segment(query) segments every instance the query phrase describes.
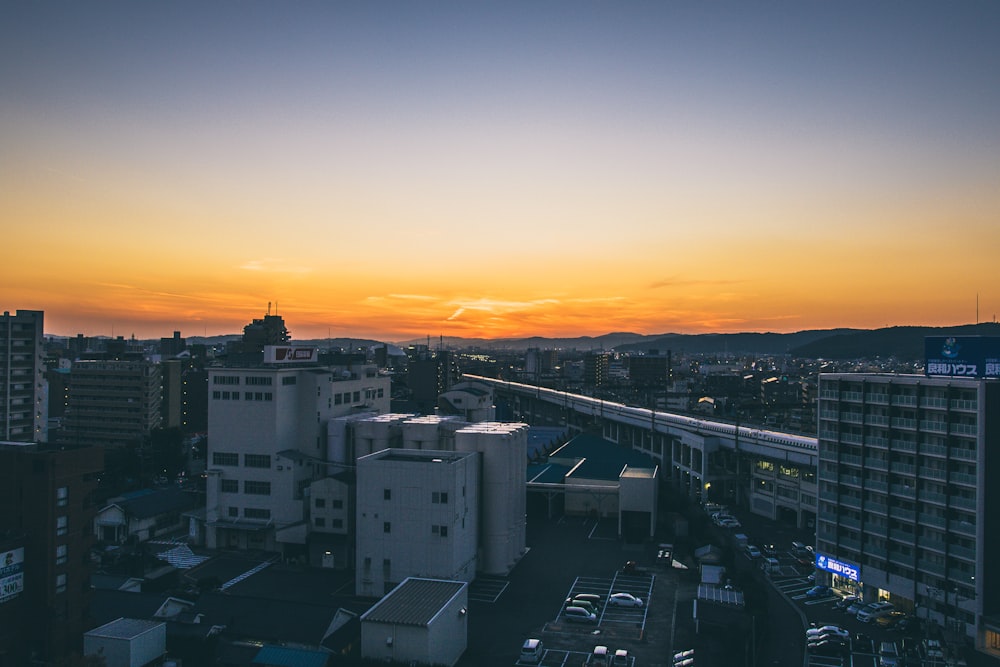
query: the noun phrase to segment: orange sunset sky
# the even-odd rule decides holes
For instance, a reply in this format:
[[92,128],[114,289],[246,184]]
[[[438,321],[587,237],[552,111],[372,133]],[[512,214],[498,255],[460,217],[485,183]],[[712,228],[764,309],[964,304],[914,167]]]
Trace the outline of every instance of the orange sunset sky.
[[0,192],[2,309],[44,309],[47,333],[149,337],[237,333],[272,304],[297,339],[349,336],[397,341],[426,336],[504,337],[801,330],[815,328],[966,324],[994,319],[1000,304],[1000,39],[1000,4],[988,2],[867,3],[735,2],[358,3],[7,2],[0,12]]

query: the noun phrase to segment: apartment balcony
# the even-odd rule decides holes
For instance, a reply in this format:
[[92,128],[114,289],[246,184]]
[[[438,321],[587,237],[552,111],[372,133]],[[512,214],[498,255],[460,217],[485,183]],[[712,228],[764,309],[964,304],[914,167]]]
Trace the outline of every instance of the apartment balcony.
[[921,513],[919,516],[918,520],[921,525],[928,525],[944,529],[946,529],[947,525],[946,519],[943,517]]
[[893,439],[889,442],[892,449],[896,451],[916,453],[917,449],[916,443],[912,441],[905,441],[903,440]]
[[971,412],[977,412],[978,408],[976,400],[968,400],[952,399],[949,404],[952,410]]
[[889,467],[887,460],[869,457],[864,459],[864,467],[871,469],[886,471],[890,468]]
[[893,507],[891,511],[891,516],[896,519],[904,520],[910,522],[914,522],[916,519],[916,515],[915,511],[901,508]]
[[948,453],[948,448],[943,446],[935,445],[925,443],[920,445],[920,454],[923,455],[947,457]]
[[938,505],[947,506],[949,500],[947,495],[935,492],[925,491],[920,491],[920,501]]
[[920,420],[919,424],[921,431],[934,433],[947,434],[948,430],[948,426],[947,422],[932,420]]
[[866,489],[870,490],[877,491],[884,493],[888,493],[889,485],[885,482],[876,481],[872,480],[866,480],[864,485]]
[[922,396],[920,400],[920,407],[924,408],[941,409],[948,409],[948,400],[945,398]]
[[976,537],[976,527],[973,523],[958,521],[949,521],[947,527],[948,530],[959,534],[971,537]]
[[890,467],[890,471],[896,473],[911,476],[915,476],[917,473],[917,468],[915,465],[905,464],[897,462],[893,462]]
[[957,496],[951,496],[948,500],[952,506],[975,511],[977,508],[977,502],[975,498],[969,498],[955,495]]
[[954,423],[951,426],[951,433],[972,436],[978,436],[978,427],[976,424]]
[[977,483],[977,476],[963,473],[951,472],[948,477],[950,482],[972,487],[976,487]]
[[916,420],[896,417],[890,419],[890,424],[892,428],[907,430],[916,430],[917,423]]
[[966,461],[975,462],[977,461],[977,453],[975,449],[965,448],[960,447],[951,449],[951,454],[952,458]]
[[871,404],[888,405],[889,403],[889,395],[886,393],[877,392],[868,393],[866,401]]
[[916,489],[911,486],[894,484],[889,486],[893,495],[911,499],[915,499],[916,495]]
[[923,479],[932,479],[940,481],[948,481],[948,474],[947,470],[922,466],[919,469],[919,476]]
[[949,555],[974,563],[976,562],[976,550],[969,548],[956,545],[949,545],[948,551]]

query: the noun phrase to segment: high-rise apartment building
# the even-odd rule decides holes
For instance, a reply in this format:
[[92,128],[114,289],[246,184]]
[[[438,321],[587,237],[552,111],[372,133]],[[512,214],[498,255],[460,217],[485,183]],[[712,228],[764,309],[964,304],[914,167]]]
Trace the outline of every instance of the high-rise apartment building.
[[87,618],[91,569],[90,549],[94,539],[92,523],[97,507],[94,494],[103,465],[103,449],[96,447],[78,447],[43,444],[3,442],[0,446],[0,537],[0,550],[5,560],[1,563],[3,584],[0,604],[0,664],[20,665],[39,664],[68,664],[69,654],[81,652],[83,633],[89,629]]
[[43,311],[19,310],[13,315],[5,311],[0,319],[0,440],[32,442],[47,442],[47,383],[44,377],[44,315]]
[[956,636],[971,638],[979,649],[1000,655],[1000,623],[996,620],[1000,599],[1000,576],[988,565],[1000,556],[1000,489],[994,481],[1000,478],[1000,380],[982,377],[991,368],[995,379],[1000,365],[987,359],[974,364],[937,364],[929,352],[928,369],[940,375],[821,374],[818,393],[817,564],[838,587],[860,593],[866,601],[887,600]]
[[606,384],[610,378],[610,366],[611,354],[604,352],[593,352],[588,354],[584,357],[583,364],[583,380],[586,385],[594,387],[598,387]]
[[104,360],[83,360],[74,362],[70,370],[67,404],[60,441],[80,445],[97,445],[114,448],[140,442],[162,423],[161,402],[161,378],[159,365],[147,360],[124,361]]

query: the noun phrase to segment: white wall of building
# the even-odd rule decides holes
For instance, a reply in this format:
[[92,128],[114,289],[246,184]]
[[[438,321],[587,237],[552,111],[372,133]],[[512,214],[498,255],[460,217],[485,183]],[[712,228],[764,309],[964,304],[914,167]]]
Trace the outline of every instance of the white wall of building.
[[477,558],[479,483],[479,454],[428,450],[418,451],[393,449],[375,453],[359,459],[357,468],[356,549],[356,594],[378,598],[391,586],[409,577],[427,577],[470,582],[475,577]]

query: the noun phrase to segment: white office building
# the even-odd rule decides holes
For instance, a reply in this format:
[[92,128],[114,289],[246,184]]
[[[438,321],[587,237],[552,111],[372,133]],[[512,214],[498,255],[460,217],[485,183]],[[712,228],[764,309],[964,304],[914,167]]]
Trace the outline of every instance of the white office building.
[[214,367],[209,369],[208,450],[205,525],[205,545],[211,548],[245,548],[278,551],[287,557],[305,557],[309,532],[308,489],[313,482],[329,477],[333,471],[327,456],[329,423],[335,419],[361,413],[381,413],[389,411],[390,380],[371,365],[327,367],[318,365],[314,349],[267,347],[263,364],[250,367]]

